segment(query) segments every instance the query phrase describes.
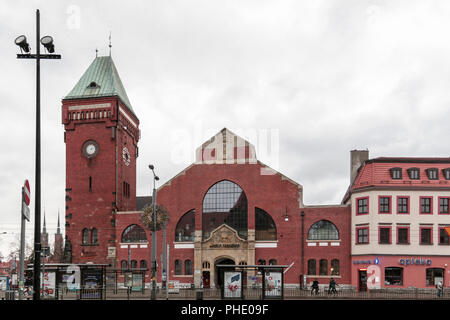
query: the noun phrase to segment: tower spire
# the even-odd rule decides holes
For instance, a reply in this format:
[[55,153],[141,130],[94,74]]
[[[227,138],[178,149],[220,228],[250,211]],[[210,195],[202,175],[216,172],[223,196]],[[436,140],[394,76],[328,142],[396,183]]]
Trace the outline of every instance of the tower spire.
[[60,234],[60,213],[58,208],[58,214],[57,229],[57,234]]
[[109,56],[111,56],[111,50],[112,46],[111,41],[111,32],[110,30],[109,39]]
[[46,224],[45,211],[45,207],[44,209],[44,213],[43,228],[43,233],[46,233]]

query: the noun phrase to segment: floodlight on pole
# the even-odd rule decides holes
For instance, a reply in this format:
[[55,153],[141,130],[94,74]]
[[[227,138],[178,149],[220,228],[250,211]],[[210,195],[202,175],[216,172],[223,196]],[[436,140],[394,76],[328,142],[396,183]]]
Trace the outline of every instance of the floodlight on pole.
[[50,36],[45,36],[41,38],[41,44],[46,48],[49,53],[54,53],[54,49],[53,38]]
[[24,53],[29,53],[30,51],[30,46],[27,42],[26,36],[24,35],[20,35],[22,36],[18,36],[15,40],[15,44],[20,47],[21,51],[26,52]]

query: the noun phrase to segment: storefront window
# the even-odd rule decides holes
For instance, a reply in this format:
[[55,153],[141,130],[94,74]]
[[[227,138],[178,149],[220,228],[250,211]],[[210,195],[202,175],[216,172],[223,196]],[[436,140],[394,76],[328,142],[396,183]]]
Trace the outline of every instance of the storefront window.
[[202,236],[204,240],[209,238],[212,231],[221,225],[226,224],[237,231],[240,237],[247,240],[248,225],[247,222],[248,213],[247,208],[247,199],[243,190],[236,184],[230,181],[225,180],[217,183],[210,188],[206,194],[203,201],[202,228]]
[[427,269],[426,270],[426,284],[429,285],[436,285],[439,281],[443,280],[444,269],[440,268],[429,268]]
[[403,285],[403,268],[395,267],[389,267],[385,268],[385,285]]

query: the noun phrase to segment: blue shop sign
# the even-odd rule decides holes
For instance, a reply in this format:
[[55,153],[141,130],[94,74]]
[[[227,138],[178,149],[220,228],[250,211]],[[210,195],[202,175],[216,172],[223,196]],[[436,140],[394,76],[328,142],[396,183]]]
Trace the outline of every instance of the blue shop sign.
[[373,261],[369,259],[367,260],[355,260],[354,259],[353,264],[367,264],[369,265],[374,264],[378,265],[380,262],[379,258],[375,258]]

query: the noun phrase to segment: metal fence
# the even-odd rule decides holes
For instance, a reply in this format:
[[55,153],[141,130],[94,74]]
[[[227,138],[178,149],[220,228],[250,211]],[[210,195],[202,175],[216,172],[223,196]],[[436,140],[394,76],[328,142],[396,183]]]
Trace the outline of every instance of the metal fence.
[[[409,300],[413,299],[424,300],[434,300],[441,299],[450,300],[450,288],[445,288],[438,298],[436,289],[409,288],[405,289],[379,289],[360,292],[353,289],[338,289],[336,294],[329,294],[326,288],[321,288],[317,294],[313,293],[308,289],[290,288],[284,288],[283,299],[349,299],[372,300]],[[69,290],[65,285],[57,288],[54,296],[43,296],[42,299],[49,300],[150,300],[150,295],[151,289],[145,288],[141,291],[133,291],[127,288],[102,286],[96,289],[85,289]],[[199,289],[180,289],[175,292],[169,293],[162,289],[158,288],[156,298],[159,300],[194,300],[198,299],[211,300],[221,300],[221,290],[217,288]],[[243,299],[248,300],[259,300],[263,299],[261,288],[253,288],[243,288]],[[0,291],[0,300],[18,300],[18,290],[9,290],[7,291]],[[32,299],[32,295],[27,294],[23,296],[25,300]]]

